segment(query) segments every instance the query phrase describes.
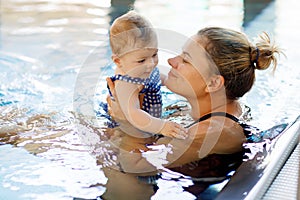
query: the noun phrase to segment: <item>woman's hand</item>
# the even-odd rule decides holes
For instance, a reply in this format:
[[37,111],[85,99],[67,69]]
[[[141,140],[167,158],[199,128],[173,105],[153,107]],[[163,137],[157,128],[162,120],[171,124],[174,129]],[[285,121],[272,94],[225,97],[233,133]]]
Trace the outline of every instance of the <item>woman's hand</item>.
[[106,99],[108,106],[108,112],[111,117],[116,121],[118,122],[123,121],[127,121],[127,120],[124,114],[121,109],[119,104],[118,99],[115,92],[115,86],[112,80],[108,77],[106,79],[107,83],[112,95],[112,98],[109,94]]

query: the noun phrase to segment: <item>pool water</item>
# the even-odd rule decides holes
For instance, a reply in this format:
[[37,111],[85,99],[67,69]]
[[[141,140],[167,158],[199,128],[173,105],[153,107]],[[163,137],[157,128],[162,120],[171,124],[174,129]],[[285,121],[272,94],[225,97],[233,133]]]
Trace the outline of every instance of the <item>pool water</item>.
[[[292,121],[299,115],[300,81],[298,62],[299,37],[300,29],[296,29],[300,19],[299,13],[300,5],[296,0],[267,0],[254,3],[249,1],[231,0],[192,0],[187,3],[177,0],[170,2],[155,0],[103,0],[99,1],[87,0],[2,0],[0,22],[0,193],[0,199],[72,199],[77,198],[92,199],[99,198],[107,190],[106,186],[109,181],[102,168],[115,164],[115,158],[105,142],[107,138],[103,129],[104,121],[95,120],[93,116],[99,102],[104,101],[106,94],[105,77],[113,71],[108,43],[108,29],[113,19],[133,7],[149,19],[156,28],[175,32],[187,37],[193,34],[202,27],[216,25],[242,30],[252,38],[263,31],[268,32],[285,51],[286,57],[281,57],[275,75],[271,71],[257,72],[256,82],[251,92],[240,100],[252,109],[252,123],[263,129],[269,128],[277,124]],[[142,199],[196,199],[193,195],[182,190],[182,186],[192,184],[187,180],[165,182],[161,180],[160,185],[162,189],[154,195],[150,188],[130,188],[125,190],[126,198],[130,195],[138,195]],[[163,95],[168,96],[169,102],[176,101],[179,97],[173,96],[166,89]],[[170,52],[162,51],[162,65],[168,68],[164,56],[169,56]],[[91,150],[98,153],[97,159],[91,154]],[[124,177],[124,183],[131,181],[129,177]],[[77,113],[89,114],[84,116]]]

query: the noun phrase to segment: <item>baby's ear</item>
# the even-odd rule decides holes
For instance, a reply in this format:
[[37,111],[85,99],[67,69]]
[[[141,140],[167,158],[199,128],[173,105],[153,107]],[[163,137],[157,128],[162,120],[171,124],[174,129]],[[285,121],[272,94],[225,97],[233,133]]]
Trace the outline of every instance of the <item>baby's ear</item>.
[[207,86],[205,90],[207,92],[213,92],[217,91],[223,87],[224,85],[224,77],[220,75],[216,75],[212,76],[207,84]]
[[121,62],[120,58],[116,55],[112,55],[112,57],[111,57],[113,61],[117,66],[118,67],[120,68],[121,66]]

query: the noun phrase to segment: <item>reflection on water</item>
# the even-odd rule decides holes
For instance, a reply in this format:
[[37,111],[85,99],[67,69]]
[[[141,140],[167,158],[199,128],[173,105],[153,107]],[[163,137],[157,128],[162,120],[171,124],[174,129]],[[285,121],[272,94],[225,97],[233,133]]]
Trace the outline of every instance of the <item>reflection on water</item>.
[[[253,20],[254,20],[256,16],[260,14],[265,8],[269,6],[269,4],[273,2],[273,0],[269,0],[257,1],[254,3],[254,1],[248,0],[244,0],[244,16],[243,25],[246,26]],[[275,15],[274,11],[273,14],[274,15]]]
[[[252,21],[248,14],[256,14],[253,10],[257,4],[252,4],[247,1],[216,1],[212,0],[183,2],[179,0],[172,1],[172,3],[155,0],[111,0],[96,1],[84,0],[63,1],[59,0],[44,1],[20,0],[1,1],[0,70],[0,161],[0,198],[4,196],[10,199],[53,199],[96,198],[108,191],[117,189],[128,198],[128,189],[123,191],[111,183],[122,180],[121,186],[129,182],[136,183],[133,177],[110,171],[109,167],[116,163],[115,149],[107,143],[111,136],[109,132],[103,128],[105,121],[81,115],[73,111],[74,93],[77,77],[82,65],[89,66],[82,75],[87,81],[94,72],[99,74],[97,91],[95,92],[95,99],[89,99],[85,92],[79,97],[85,104],[79,107],[83,110],[85,105],[96,99],[96,103],[105,99],[106,93],[105,75],[111,73],[110,54],[107,39],[109,25],[119,15],[133,7],[150,19],[155,27],[173,30],[185,35],[190,35],[203,26],[212,25],[221,25],[245,30],[250,35],[255,35],[258,27],[266,27],[273,32],[280,44],[289,46],[289,60],[279,64],[278,75],[274,77],[261,73],[257,73],[257,84],[243,100],[252,108],[253,123],[264,128],[292,119],[300,113],[297,100],[290,99],[286,96],[292,95],[299,100],[299,69],[295,69],[293,50],[297,50],[285,37],[279,26],[284,26],[286,31],[290,29],[282,13],[289,8],[283,6],[283,0],[265,1],[262,7],[267,7]],[[152,186],[139,185],[138,190],[133,183],[130,195],[146,195],[155,199],[170,198],[170,192],[179,199],[195,199],[193,195],[182,190],[183,186],[190,184],[190,180],[182,179],[181,182],[161,180],[159,184],[162,189],[154,195]],[[266,13],[270,11],[277,13],[277,21],[272,20],[272,27]],[[82,82],[84,88],[93,88],[86,82]]]
[[[93,198],[99,194],[104,192],[104,188],[100,186],[106,184],[106,179],[103,173],[99,170],[101,166],[96,164],[95,160],[91,155],[76,133],[77,129],[74,128],[74,118],[71,114],[61,113],[39,114],[28,112],[28,110],[12,109],[10,107],[2,106],[0,120],[2,125],[0,130],[1,140],[1,144],[12,144],[13,146],[22,147],[32,154],[39,156],[35,157],[23,151],[15,149],[5,145],[1,148],[1,173],[0,174],[2,182],[0,194],[6,197],[12,196],[12,199],[40,199],[44,198],[57,199],[68,199],[74,196]],[[32,191],[27,188],[32,186],[37,189]],[[18,192],[13,194],[10,190]],[[95,185],[94,188],[89,186]]]
[[128,11],[134,7],[135,0],[111,0],[111,10],[110,14],[111,18],[109,24],[113,24],[112,23],[114,20],[115,19],[121,15],[125,14]]

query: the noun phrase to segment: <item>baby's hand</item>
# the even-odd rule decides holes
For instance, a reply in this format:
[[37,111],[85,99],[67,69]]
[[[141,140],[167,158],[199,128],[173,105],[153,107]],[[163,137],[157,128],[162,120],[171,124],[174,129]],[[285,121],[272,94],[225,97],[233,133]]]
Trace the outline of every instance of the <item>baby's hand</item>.
[[184,139],[188,136],[187,134],[187,130],[180,125],[174,122],[167,121],[164,125],[164,126],[160,132],[163,135],[168,137],[172,137],[180,139]]

